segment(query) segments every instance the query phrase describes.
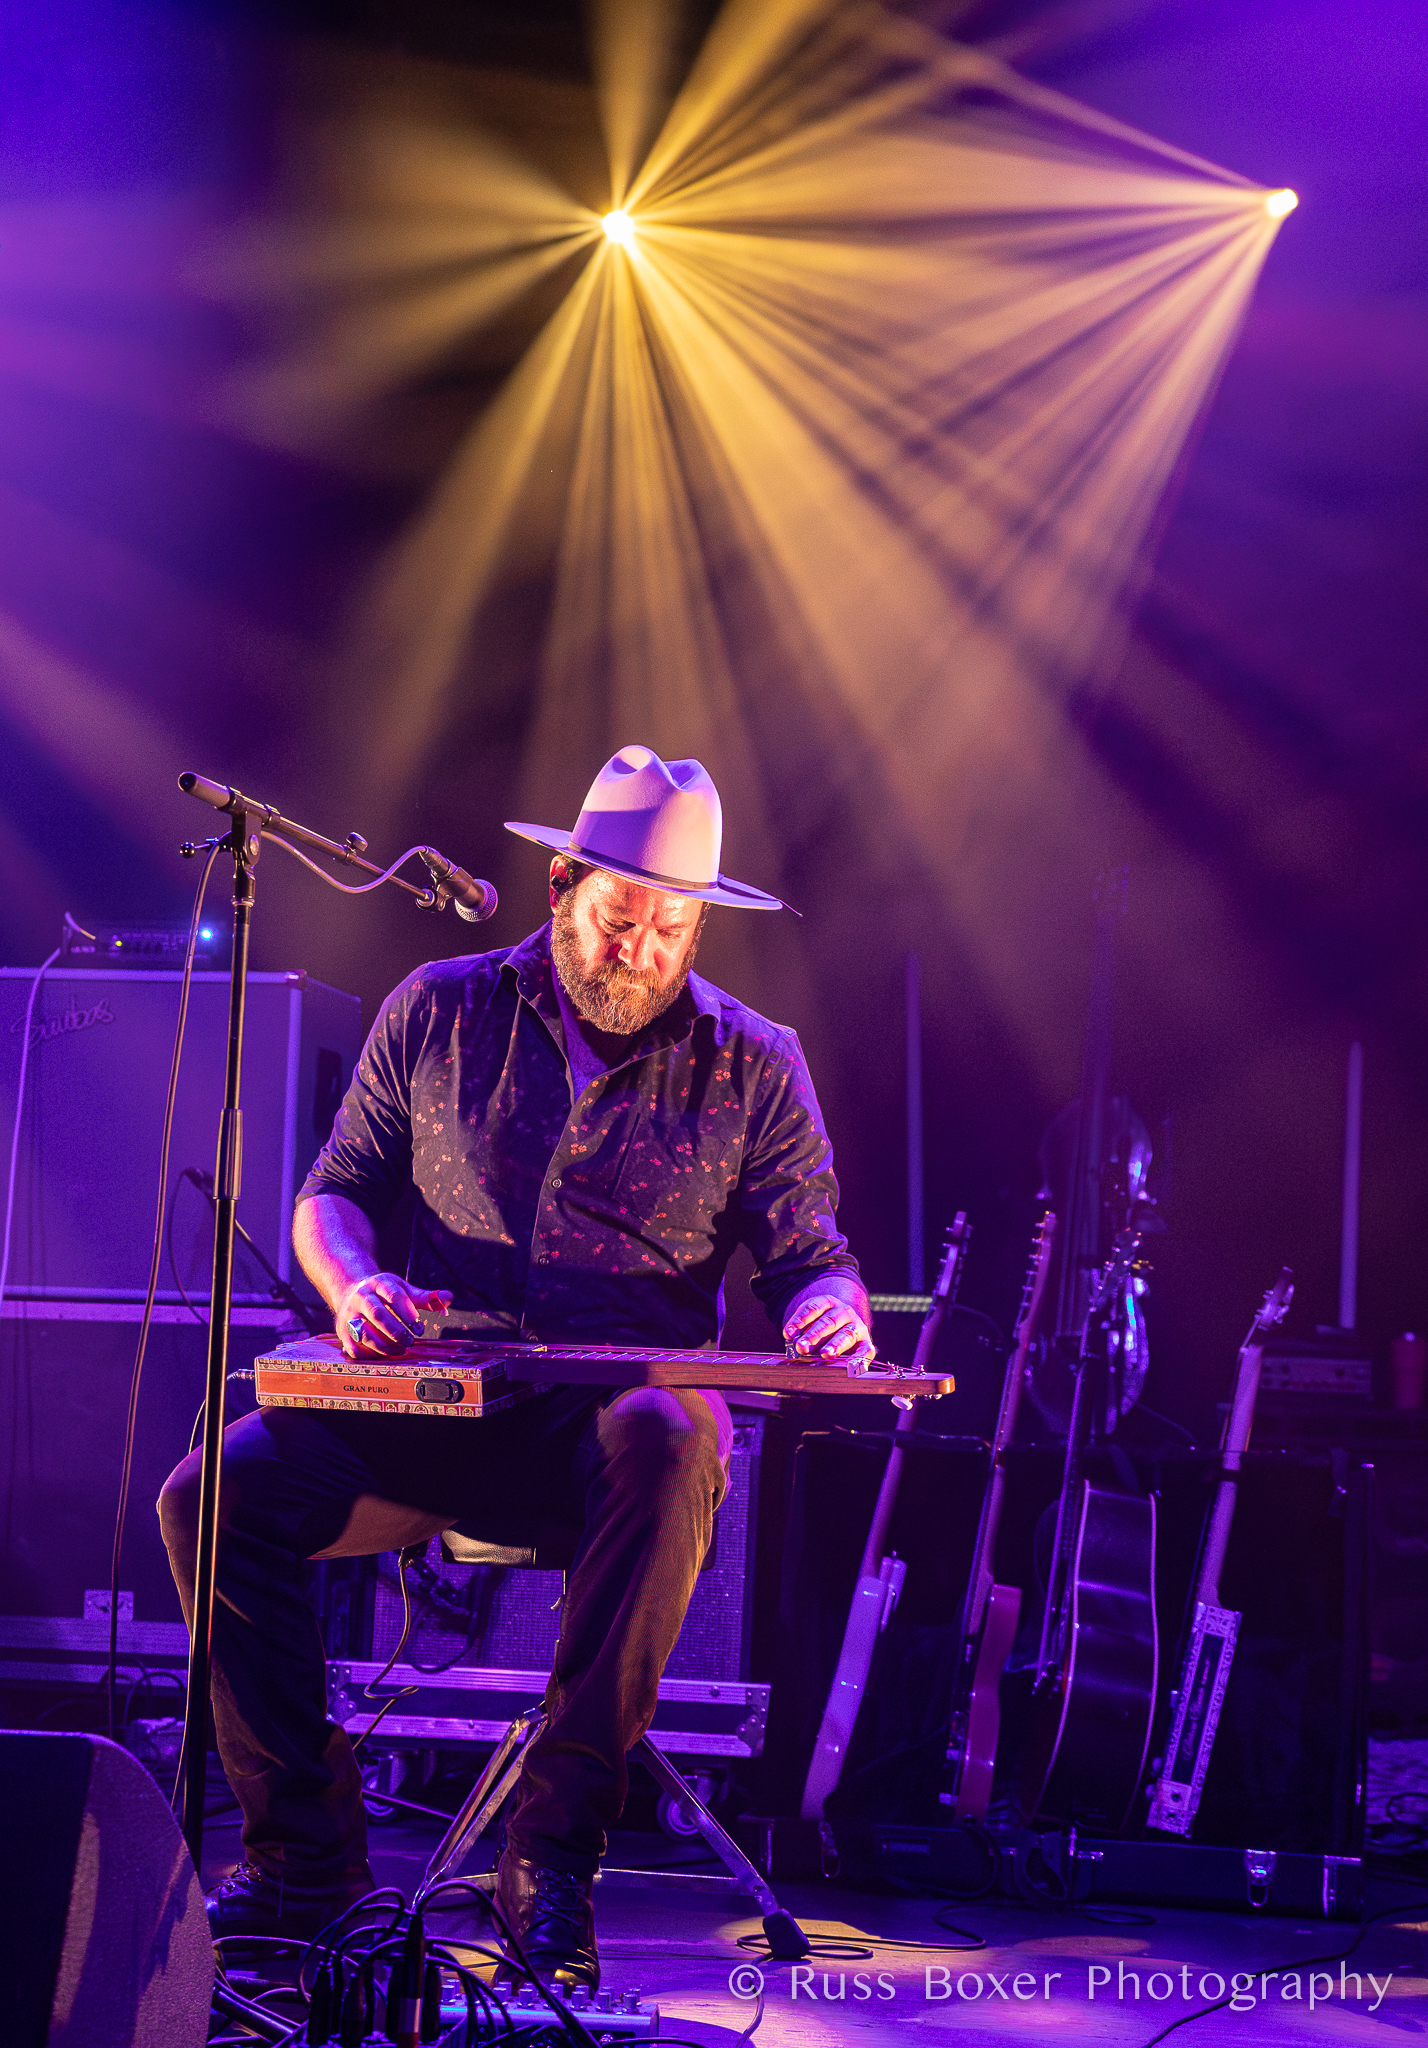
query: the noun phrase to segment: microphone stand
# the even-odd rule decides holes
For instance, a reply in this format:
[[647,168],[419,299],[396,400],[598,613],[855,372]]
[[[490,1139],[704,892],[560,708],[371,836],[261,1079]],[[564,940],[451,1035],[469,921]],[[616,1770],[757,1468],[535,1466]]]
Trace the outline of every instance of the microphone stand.
[[[219,844],[232,854],[234,919],[224,1097],[220,1119],[213,1203],[215,1228],[200,1481],[196,1574],[183,1740],[182,1831],[196,1871],[200,1870],[206,1792],[213,1621],[226,1384],[242,1149],[241,1075],[250,931],[254,898],[254,873],[264,837],[295,851],[292,841],[376,878],[354,889],[331,878],[303,855],[296,856],[334,886],[358,894],[390,880],[413,896],[420,907],[439,910],[451,899],[471,922],[486,918],[497,908],[493,886],[476,880],[429,848],[414,848],[433,874],[433,887],[420,889],[362,858],[367,843],[354,832],[341,844],[286,819],[272,807],[190,772],[178,777],[184,792],[232,816],[229,832]],[[187,842],[180,850],[189,858],[199,849]]]

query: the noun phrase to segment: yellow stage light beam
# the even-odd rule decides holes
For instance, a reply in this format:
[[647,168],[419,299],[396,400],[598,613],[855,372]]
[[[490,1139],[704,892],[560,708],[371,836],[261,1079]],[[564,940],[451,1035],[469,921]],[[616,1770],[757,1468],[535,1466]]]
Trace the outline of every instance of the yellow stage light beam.
[[363,613],[358,636],[362,668],[375,684],[381,709],[368,765],[373,784],[400,785],[434,740],[447,695],[456,681],[472,615],[502,566],[545,551],[553,507],[527,501],[527,484],[558,461],[580,411],[580,360],[597,271],[584,271],[448,468],[419,521],[382,568]]
[[683,39],[682,0],[641,0],[638,6],[626,0],[592,0],[589,8],[592,67],[609,172],[609,189],[614,208],[623,208],[634,176],[666,114],[674,94],[677,53]]
[[[509,586],[547,594],[526,754],[527,814],[566,799],[566,769],[638,734],[668,753],[700,753],[727,787],[741,844],[766,851],[813,839],[840,790],[867,792],[869,870],[904,871],[910,845],[937,870],[972,959],[1029,1046],[1060,1041],[1056,987],[1028,987],[1028,964],[1000,937],[1008,837],[1074,859],[1080,804],[1099,772],[1068,724],[1065,705],[1112,666],[1158,504],[1234,337],[1278,221],[1263,188],[1092,112],[877,7],[818,0],[729,0],[660,126],[661,55],[617,77],[612,54],[636,46],[639,11],[610,0],[599,14],[597,84],[610,176],[604,214],[495,141],[405,115],[393,191],[383,190],[380,151],[347,147],[374,170],[331,244],[305,251],[309,333],[330,338],[329,367],[355,403],[445,360],[491,363],[529,313],[525,351],[462,438],[356,614],[349,655],[366,680],[372,782],[400,795],[481,683],[494,600]],[[402,242],[429,209],[420,261]]]
[[1264,201],[1265,210],[1273,219],[1280,219],[1286,216],[1298,206],[1298,196],[1292,189],[1283,188],[1266,194]]
[[[1115,647],[1141,544],[1189,428],[1219,370],[1266,249],[1259,193],[1139,139],[1141,163],[1070,156],[1064,129],[1011,150],[918,128],[906,78],[854,105],[844,99],[787,137],[766,139],[747,163],[703,161],[700,178],[638,179],[643,230],[631,264],[638,295],[604,364],[652,354],[652,380],[671,396],[671,428],[706,534],[718,507],[784,641],[833,693],[813,696],[813,724],[874,758],[930,853],[948,846],[948,795],[976,759],[1023,790],[1044,791],[1067,744],[1055,680],[1080,680]],[[585,538],[597,576],[562,580],[548,642],[547,689],[567,707],[592,676],[604,678],[612,711],[649,630],[617,604],[623,549],[657,560],[651,534],[680,528],[648,471],[632,494],[647,501],[642,524],[617,516],[619,481],[589,492],[608,522]],[[1012,1013],[1028,1014],[1025,962],[1002,954],[985,908],[986,863],[969,833],[947,885],[985,977]],[[922,224],[916,250],[884,252],[846,227],[871,217],[881,225]],[[611,385],[587,416],[603,420],[611,464],[635,463]],[[954,210],[964,257],[969,222],[979,244],[957,278],[930,259]],[[1020,124],[1045,117],[1046,100],[1002,82]],[[678,575],[649,600],[667,611],[678,602]],[[962,381],[939,433],[938,397]],[[797,807],[779,825],[795,837],[805,822]],[[809,818],[827,794],[810,787],[803,800]],[[1095,143],[1126,140],[1095,121]]]
[[335,438],[349,447],[372,430],[364,409],[501,322],[590,246],[599,222],[549,175],[502,138],[413,107],[393,79],[361,77],[358,115],[323,124],[301,151],[300,206],[276,217],[263,214],[211,239],[187,265],[191,290],[240,305],[251,320],[270,322],[276,343],[228,376],[214,403],[224,422],[261,441],[322,451]]

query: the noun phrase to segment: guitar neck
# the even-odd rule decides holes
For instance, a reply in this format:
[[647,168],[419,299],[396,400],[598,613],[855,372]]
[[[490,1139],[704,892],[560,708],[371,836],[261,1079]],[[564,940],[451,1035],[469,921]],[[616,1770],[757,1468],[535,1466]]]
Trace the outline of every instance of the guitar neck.
[[1076,1512],[1079,1505],[1080,1472],[1089,1415],[1091,1411],[1087,1366],[1084,1361],[1074,1389],[1067,1445],[1044,1602],[1036,1679],[1037,1686],[1041,1685],[1059,1662],[1069,1579]]
[[[1220,1580],[1228,1551],[1238,1493],[1238,1475],[1243,1455],[1249,1444],[1262,1367],[1263,1351],[1261,1344],[1248,1340],[1238,1356],[1235,1384],[1221,1451],[1221,1476],[1211,1503],[1193,1595],[1195,1603],[1220,1605]],[[1260,1334],[1258,1322],[1251,1338]]]
[[1237,1499],[1239,1469],[1250,1440],[1263,1363],[1263,1335],[1283,1319],[1293,1295],[1292,1273],[1284,1268],[1254,1318],[1237,1358],[1234,1382],[1221,1445],[1221,1476],[1210,1505],[1192,1590],[1190,1612],[1193,1617],[1196,1605],[1219,1606],[1220,1582],[1228,1550]]
[[1191,1832],[1209,1765],[1236,1644],[1240,1615],[1220,1605],[1220,1578],[1226,1559],[1237,1499],[1239,1467],[1250,1436],[1263,1359],[1262,1334],[1285,1316],[1293,1291],[1292,1273],[1285,1268],[1255,1317],[1237,1359],[1234,1385],[1221,1446],[1221,1477],[1211,1502],[1183,1630],[1178,1689],[1172,1694],[1171,1722],[1147,1820],[1150,1828],[1187,1837]]
[[[959,1210],[946,1240],[932,1300],[921,1327],[910,1372],[914,1380],[930,1378],[937,1339],[947,1312],[955,1301],[970,1234],[965,1212]],[[917,1410],[906,1402],[895,1426],[893,1445],[880,1487],[860,1564],[859,1579],[878,1576],[899,1492],[905,1441],[917,1427]]]
[[970,1640],[979,1630],[993,1581],[993,1568],[1005,1482],[1002,1458],[1014,1434],[1033,1336],[1050,1268],[1050,1254],[1055,1234],[1056,1216],[1047,1209],[1038,1227],[1030,1269],[1023,1289],[1013,1353],[1004,1378],[997,1421],[991,1447],[991,1467],[981,1510],[961,1622],[963,1642]]

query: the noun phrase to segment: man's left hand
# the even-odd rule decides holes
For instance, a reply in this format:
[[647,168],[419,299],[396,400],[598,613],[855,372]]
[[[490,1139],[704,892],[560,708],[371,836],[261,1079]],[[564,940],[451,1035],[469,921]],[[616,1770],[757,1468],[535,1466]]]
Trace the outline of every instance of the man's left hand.
[[876,1359],[875,1347],[867,1326],[855,1309],[841,1297],[828,1293],[815,1293],[799,1299],[790,1312],[783,1329],[784,1340],[793,1357],[815,1359],[845,1368],[864,1369]]

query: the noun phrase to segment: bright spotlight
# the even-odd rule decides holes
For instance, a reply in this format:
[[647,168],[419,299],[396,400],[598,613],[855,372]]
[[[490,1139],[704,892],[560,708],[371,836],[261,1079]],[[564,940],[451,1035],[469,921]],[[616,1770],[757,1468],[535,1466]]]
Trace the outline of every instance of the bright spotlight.
[[1266,210],[1270,216],[1277,219],[1285,216],[1298,206],[1297,194],[1291,189],[1285,188],[1267,194],[1264,202]]
[[613,242],[623,247],[627,247],[633,242],[635,233],[635,222],[625,210],[619,209],[606,214],[602,223],[606,236]]

